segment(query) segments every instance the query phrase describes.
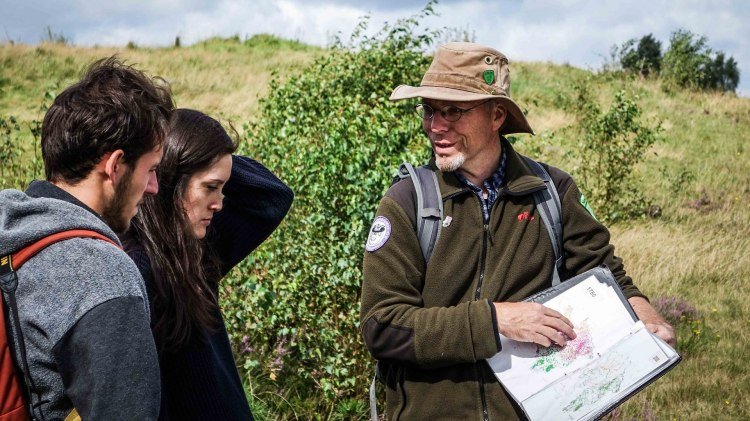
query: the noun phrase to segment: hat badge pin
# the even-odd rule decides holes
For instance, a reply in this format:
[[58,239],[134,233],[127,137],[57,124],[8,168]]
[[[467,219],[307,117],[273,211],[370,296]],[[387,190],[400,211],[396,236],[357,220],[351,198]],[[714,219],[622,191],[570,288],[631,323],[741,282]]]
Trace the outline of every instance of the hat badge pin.
[[[490,69],[488,69],[483,72],[483,78],[485,82],[489,85],[493,83],[495,79],[495,75],[494,70]],[[484,59],[485,64],[490,65],[491,65],[494,61],[493,57],[487,55]]]
[[493,83],[495,78],[494,71],[490,69],[483,71],[483,77],[485,82],[489,85]]

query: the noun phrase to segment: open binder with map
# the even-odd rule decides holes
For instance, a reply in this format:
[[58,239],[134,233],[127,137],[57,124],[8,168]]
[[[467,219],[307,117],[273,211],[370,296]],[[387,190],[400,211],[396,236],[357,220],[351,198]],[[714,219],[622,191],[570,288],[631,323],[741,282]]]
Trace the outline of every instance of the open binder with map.
[[601,417],[629,398],[677,364],[681,358],[675,350],[647,330],[623,295],[612,274],[605,266],[593,269],[533,296],[526,300],[541,303],[560,312],[573,322],[577,337],[564,347],[553,346],[548,348],[531,343],[518,342],[501,336],[502,350],[487,361],[502,385],[519,404],[530,420],[589,420]]

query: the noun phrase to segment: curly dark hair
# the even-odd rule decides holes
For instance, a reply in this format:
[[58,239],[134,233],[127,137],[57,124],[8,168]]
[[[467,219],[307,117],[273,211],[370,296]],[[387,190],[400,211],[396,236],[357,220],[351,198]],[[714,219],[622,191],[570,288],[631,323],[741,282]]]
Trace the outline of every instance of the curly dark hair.
[[169,118],[174,107],[169,86],[162,79],[150,77],[113,56],[99,60],[91,64],[80,81],[69,87],[57,96],[44,117],[42,128],[41,146],[47,180],[64,182],[73,185],[86,178],[94,167],[104,155],[119,149],[124,150],[124,162],[129,165],[133,164],[144,154],[154,149],[162,143],[167,131]]

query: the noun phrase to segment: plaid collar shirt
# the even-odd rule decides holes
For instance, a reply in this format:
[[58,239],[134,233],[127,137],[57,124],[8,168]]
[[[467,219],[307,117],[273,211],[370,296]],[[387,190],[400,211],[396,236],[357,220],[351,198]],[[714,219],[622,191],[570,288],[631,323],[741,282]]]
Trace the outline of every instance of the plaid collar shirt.
[[483,181],[482,186],[486,189],[487,193],[485,196],[481,188],[475,185],[458,172],[455,173],[460,182],[471,190],[479,199],[482,209],[484,221],[486,224],[489,220],[489,211],[498,196],[498,192],[500,188],[504,183],[506,160],[506,154],[504,148],[501,154],[500,163],[495,172],[487,179]]

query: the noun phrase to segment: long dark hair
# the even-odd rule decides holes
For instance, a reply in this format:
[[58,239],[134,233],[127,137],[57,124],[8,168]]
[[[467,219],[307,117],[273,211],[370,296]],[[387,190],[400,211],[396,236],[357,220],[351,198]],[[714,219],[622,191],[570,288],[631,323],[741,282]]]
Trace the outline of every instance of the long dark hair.
[[194,238],[183,204],[191,175],[206,169],[222,157],[235,151],[237,146],[218,121],[199,111],[187,109],[176,109],[172,114],[169,131],[164,144],[164,154],[158,170],[159,191],[157,195],[145,197],[138,214],[134,217],[132,232],[150,259],[154,284],[152,298],[152,328],[158,345],[163,348],[173,348],[185,342],[191,336],[191,330],[196,328],[202,332],[210,332],[217,322],[213,316],[217,303],[212,282],[218,281],[217,265],[206,245],[206,241]]

